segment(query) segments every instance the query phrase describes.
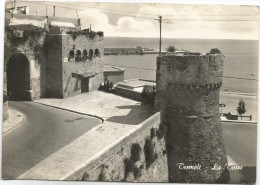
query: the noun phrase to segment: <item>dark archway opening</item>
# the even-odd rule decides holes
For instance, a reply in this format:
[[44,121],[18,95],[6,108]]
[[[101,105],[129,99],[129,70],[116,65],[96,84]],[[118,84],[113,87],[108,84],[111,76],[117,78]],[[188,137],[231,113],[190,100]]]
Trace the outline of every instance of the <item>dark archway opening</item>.
[[18,53],[20,54],[13,55],[9,60],[7,64],[7,93],[9,100],[22,100],[20,101],[27,100],[31,100],[30,89],[30,81],[29,66],[29,62],[26,56],[22,54]]
[[89,52],[89,59],[92,60],[93,58],[94,53],[92,49],[90,49]]

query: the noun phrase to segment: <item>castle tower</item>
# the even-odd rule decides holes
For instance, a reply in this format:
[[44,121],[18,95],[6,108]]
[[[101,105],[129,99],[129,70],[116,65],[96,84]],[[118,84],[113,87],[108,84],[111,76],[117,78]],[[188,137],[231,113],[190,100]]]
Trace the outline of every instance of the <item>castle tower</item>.
[[[156,75],[157,93],[155,104],[155,108],[161,111],[163,121],[167,126],[167,141],[166,139],[167,148],[169,175],[169,182],[183,183],[187,182],[194,183],[226,183],[229,179],[229,172],[226,170],[227,158],[225,151],[221,124],[219,112],[219,94],[222,83],[223,69],[223,60],[224,56],[221,54],[199,55],[191,55],[178,56],[174,55],[166,56],[159,56],[157,59],[157,71]],[[218,170],[211,170],[216,164],[222,168]],[[190,166],[194,169],[185,169],[185,166]]]

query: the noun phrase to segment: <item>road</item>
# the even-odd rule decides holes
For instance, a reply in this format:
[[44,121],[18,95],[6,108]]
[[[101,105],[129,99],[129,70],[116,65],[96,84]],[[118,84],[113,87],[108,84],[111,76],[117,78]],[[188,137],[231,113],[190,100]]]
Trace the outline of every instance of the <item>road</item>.
[[228,154],[237,164],[245,166],[256,166],[256,162],[257,140],[257,124],[241,123],[222,123],[224,139],[226,148]]
[[234,183],[238,184],[245,183],[251,183],[255,182],[256,176],[256,167],[257,145],[257,124],[241,123],[222,123],[223,132],[225,145],[227,153],[237,165],[243,166],[243,170],[234,171],[230,171],[231,176],[232,178],[232,173],[236,178],[231,179],[230,183]]
[[82,135],[96,125],[101,123],[101,120],[87,116],[57,109],[31,102],[9,102],[9,107],[10,107],[23,113],[26,117],[23,123],[17,129],[3,137],[3,145],[2,154],[3,158],[2,167],[2,178],[9,179],[13,179],[26,171],[50,155]]

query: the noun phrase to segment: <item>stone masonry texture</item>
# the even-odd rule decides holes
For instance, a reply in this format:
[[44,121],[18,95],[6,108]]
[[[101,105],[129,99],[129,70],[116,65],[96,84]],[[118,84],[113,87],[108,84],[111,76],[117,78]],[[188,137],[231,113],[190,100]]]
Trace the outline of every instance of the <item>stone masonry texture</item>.
[[156,113],[146,120],[140,124],[138,129],[127,136],[123,138],[106,152],[81,169],[76,172],[72,175],[66,178],[66,180],[100,181],[104,181],[143,182],[168,182],[168,170],[166,152],[165,140],[163,135],[158,137],[158,133],[160,124],[160,113]]
[[[72,34],[65,34],[58,32],[57,33],[47,32],[40,28],[30,25],[17,25],[13,26],[7,26],[5,34],[5,74],[6,72],[7,64],[12,56],[17,55],[23,55],[28,59],[29,67],[25,75],[29,76],[29,85],[25,91],[29,96],[27,100],[34,100],[43,97],[64,98],[82,93],[81,84],[82,79],[76,77],[72,77],[72,73],[81,74],[90,74],[87,81],[89,83],[88,91],[97,90],[100,85],[103,81],[103,73],[102,62],[104,54],[104,37],[97,35],[92,38],[86,35],[80,33],[76,36]],[[17,32],[25,33],[21,36],[13,34]]]
[[[161,111],[164,123],[167,127],[167,151],[169,174],[169,181],[179,183],[227,183],[229,179],[229,173],[224,166],[227,164],[227,158],[224,146],[223,136],[219,113],[219,90],[222,84],[223,66],[223,55],[217,54],[203,56],[161,56],[157,58],[157,84],[156,109]],[[201,170],[183,170],[179,169],[178,163],[184,163],[185,166],[192,166],[201,165]],[[223,168],[217,171],[211,170],[216,163]]]

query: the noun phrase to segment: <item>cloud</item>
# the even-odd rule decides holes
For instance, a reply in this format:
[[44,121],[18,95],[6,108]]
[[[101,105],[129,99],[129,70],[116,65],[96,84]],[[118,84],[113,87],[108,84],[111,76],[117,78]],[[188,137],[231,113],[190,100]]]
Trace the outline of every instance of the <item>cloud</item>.
[[91,10],[86,10],[78,12],[81,19],[82,29],[85,29],[90,27],[91,24],[92,31],[93,30],[99,31],[103,31],[108,35],[112,35],[115,29],[115,27],[110,24],[109,23],[108,15],[97,10],[93,10],[89,9]]
[[[259,23],[251,21],[224,21],[227,19],[241,19],[256,18],[254,17],[248,17],[249,14],[259,14],[259,9],[252,6],[248,7],[238,6],[208,5],[196,5],[190,6],[178,5],[170,6],[166,4],[146,4],[141,6],[135,17],[123,16],[118,18],[116,24],[110,24],[109,19],[109,14],[104,13],[99,10],[94,10],[88,9],[79,13],[83,28],[88,28],[91,23],[92,29],[97,31],[101,30],[105,32],[105,36],[137,37],[158,37],[159,33],[159,25],[158,20],[137,18],[140,17],[146,17],[158,19],[158,15],[162,15],[164,20],[162,26],[162,36],[166,38],[204,38],[227,39],[258,39],[259,33]],[[248,15],[240,17],[234,16],[218,16],[221,15],[226,15],[228,14],[242,14]],[[205,19],[224,19],[221,21],[202,21]],[[174,20],[177,19],[195,19],[198,21],[186,20]],[[143,15],[143,13],[155,15],[156,16],[147,15]],[[208,14],[217,16],[202,16]],[[168,16],[173,15],[175,16]],[[182,16],[187,15],[189,16]]]

